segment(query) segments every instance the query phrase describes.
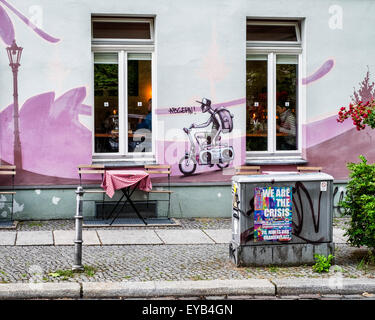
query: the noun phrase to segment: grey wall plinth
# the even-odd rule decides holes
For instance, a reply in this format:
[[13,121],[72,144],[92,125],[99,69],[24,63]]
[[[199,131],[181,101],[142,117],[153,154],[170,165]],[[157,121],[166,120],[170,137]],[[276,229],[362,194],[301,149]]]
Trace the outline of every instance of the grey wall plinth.
[[[208,188],[207,185],[199,183],[188,183],[180,186],[176,185],[170,187],[174,194],[171,196],[170,211],[169,216],[177,218],[206,217],[230,217],[231,205],[231,186],[227,183],[219,183],[212,185]],[[76,208],[76,186],[72,187],[56,186],[41,186],[40,188],[32,187],[22,187],[17,188],[17,194],[15,198],[19,208],[14,215],[15,220],[38,220],[61,219],[73,219]],[[102,193],[87,193],[84,195],[83,214],[85,218],[90,218],[95,216],[95,202],[101,204],[102,200]],[[168,204],[166,200],[169,197],[154,194],[151,200],[162,200],[157,203],[158,216],[163,217],[167,216]],[[147,199],[143,191],[135,191],[133,201],[144,201]],[[121,191],[117,191],[111,201],[117,201],[121,196]],[[166,187],[153,185],[155,190]],[[95,186],[97,190],[101,186]],[[195,202],[190,200],[195,198]],[[214,202],[215,206],[210,205]],[[83,188],[87,190],[90,188]]]
[[334,255],[334,243],[320,243],[312,244],[314,243],[296,244],[275,244],[251,246],[252,245],[245,245],[239,246],[232,242],[230,244],[229,253],[231,261],[238,266],[265,266],[269,265],[286,266],[311,265],[315,263],[314,256],[316,254],[320,254],[326,256],[330,254]]

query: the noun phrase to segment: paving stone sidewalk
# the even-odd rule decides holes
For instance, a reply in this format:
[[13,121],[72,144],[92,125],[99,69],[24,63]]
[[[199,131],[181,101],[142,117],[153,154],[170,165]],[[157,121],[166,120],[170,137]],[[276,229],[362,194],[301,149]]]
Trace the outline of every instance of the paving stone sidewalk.
[[[162,244],[169,245],[206,244],[229,244],[231,236],[231,229],[183,229],[179,230],[175,229],[147,230],[113,230],[83,230],[83,245],[87,246],[90,245],[94,246],[103,245],[160,245]],[[51,230],[49,231],[5,231],[0,233],[0,246],[47,246],[74,245],[75,230]],[[334,243],[346,243],[346,238],[344,235],[344,230],[338,228],[334,228]]]
[[[231,237],[231,219],[179,219],[176,224],[168,226],[106,227],[95,228],[93,227],[86,227],[83,231],[83,244],[96,246],[99,245],[159,245],[164,244],[168,245],[199,244],[229,244]],[[26,246],[73,245],[75,236],[74,224],[74,220],[52,220],[50,221],[34,221],[22,222],[18,224],[15,230],[3,229],[0,233],[0,246]],[[343,226],[334,226],[334,243],[346,243]]]
[[[74,239],[74,223],[70,220],[31,222],[19,224],[16,230],[1,230],[0,235],[0,283],[5,284],[22,283],[31,285],[58,283],[123,283],[163,281],[234,280],[264,279],[271,282],[290,279],[297,281],[305,279],[320,279],[332,284],[339,283],[346,279],[367,280],[375,280],[375,268],[363,262],[368,248],[352,248],[346,242],[343,229],[345,221],[337,219],[334,225],[335,257],[335,264],[328,273],[320,274],[313,271],[311,266],[285,267],[270,266],[237,268],[229,260],[228,244],[231,231],[231,219],[186,219],[178,222],[180,226],[151,228],[84,228],[83,262],[86,271],[79,273],[71,273],[74,256],[74,248],[70,242]],[[360,291],[356,298],[372,298],[371,293],[367,296],[362,296]],[[282,295],[287,298],[293,296],[289,291]],[[320,295],[319,298],[331,298],[327,296]],[[231,297],[222,293],[221,297]]]

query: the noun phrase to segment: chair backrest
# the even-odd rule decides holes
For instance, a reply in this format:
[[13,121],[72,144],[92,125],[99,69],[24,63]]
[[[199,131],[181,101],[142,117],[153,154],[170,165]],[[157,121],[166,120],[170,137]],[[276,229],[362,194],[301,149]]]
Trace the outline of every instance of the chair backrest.
[[306,167],[298,166],[297,169],[298,172],[307,172],[316,171],[321,172],[322,168],[323,167]]
[[240,166],[235,168],[235,174],[238,175],[255,175],[260,174],[260,166]]
[[162,174],[167,175],[168,179],[168,189],[170,189],[170,180],[171,170],[171,166],[169,165],[151,164],[153,165],[144,165],[144,170],[150,174]]
[[81,164],[83,165],[78,165],[78,171],[80,182],[80,186],[82,178],[81,175],[84,175],[89,174],[87,175],[94,174],[101,174],[103,180],[103,177],[105,172],[104,165],[100,164]]
[[171,166],[169,165],[161,165],[155,164],[153,165],[145,165],[144,168],[149,174],[168,174],[169,177],[171,173]]
[[0,175],[13,175],[13,177],[16,173],[16,166],[12,165],[0,165]]
[[0,165],[0,175],[3,176],[11,176],[12,178],[12,187],[14,187],[14,177],[16,174],[16,166],[14,165]]

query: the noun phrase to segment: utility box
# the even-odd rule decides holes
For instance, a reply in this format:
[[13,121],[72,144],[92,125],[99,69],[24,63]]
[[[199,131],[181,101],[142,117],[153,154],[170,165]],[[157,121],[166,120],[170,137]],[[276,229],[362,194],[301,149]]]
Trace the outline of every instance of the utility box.
[[333,177],[327,174],[319,172],[310,173],[288,172],[264,172],[260,175],[237,175],[232,178],[232,236],[229,248],[230,259],[237,266],[264,266],[269,265],[292,266],[316,263],[313,255],[318,254],[326,255],[334,254],[333,231],[332,221],[333,217]]

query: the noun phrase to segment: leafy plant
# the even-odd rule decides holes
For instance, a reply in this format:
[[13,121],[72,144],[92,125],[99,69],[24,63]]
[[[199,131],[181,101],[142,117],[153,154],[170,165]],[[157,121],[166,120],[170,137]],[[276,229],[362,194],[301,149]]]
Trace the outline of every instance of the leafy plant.
[[361,259],[357,266],[357,269],[362,270],[363,270],[366,272],[369,268],[369,266],[375,264],[375,257],[374,252],[369,250],[365,256]]
[[[59,278],[63,280],[66,280],[74,276],[77,271],[74,271],[70,269],[66,269],[64,270],[60,269],[53,272],[48,273],[48,275],[54,278]],[[92,266],[84,265],[84,269],[83,271],[86,275],[90,277],[94,276],[97,270],[93,267]]]
[[270,266],[269,269],[270,272],[274,273],[278,272],[279,268],[276,266]]
[[69,278],[74,276],[74,272],[72,270],[68,269],[66,270],[57,270],[54,272],[49,273],[48,275],[55,278],[60,278],[60,276],[62,280],[67,280]]
[[94,276],[97,270],[95,270],[97,269],[91,266],[85,265],[84,266],[84,271],[86,275],[90,277]]
[[43,226],[43,222],[39,222],[33,221],[32,222],[28,222],[27,225],[30,227],[39,227]]
[[348,225],[349,226],[345,234],[348,238],[348,242],[352,245],[358,247],[363,246],[367,246],[370,250],[375,251],[375,164],[367,164],[367,160],[362,154],[359,158],[363,160],[359,163],[348,163],[347,166],[350,171],[350,178],[346,190],[346,194],[345,199],[339,203],[344,209],[346,214],[350,215],[351,219]]
[[329,272],[329,270],[331,266],[331,262],[334,257],[333,255],[329,254],[328,257],[319,254],[315,254],[314,256],[315,260],[315,265],[313,265],[313,270],[316,272],[320,273],[325,272]]

